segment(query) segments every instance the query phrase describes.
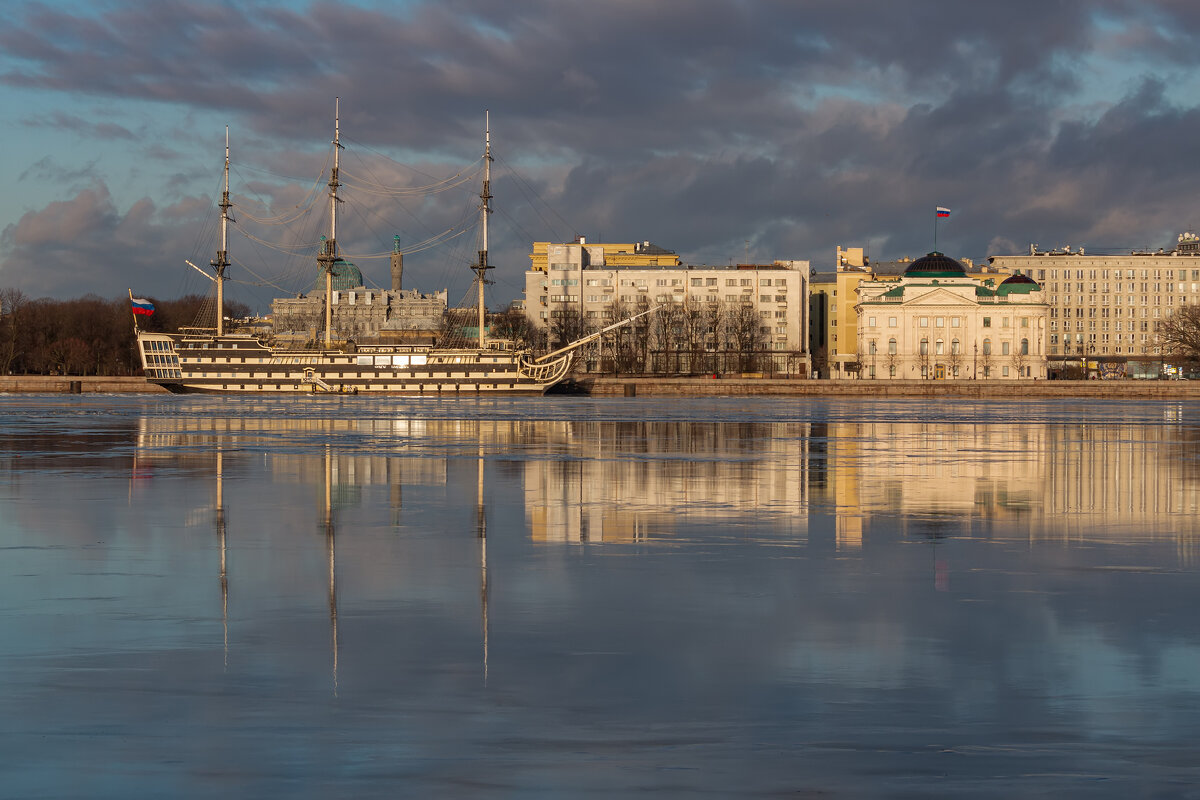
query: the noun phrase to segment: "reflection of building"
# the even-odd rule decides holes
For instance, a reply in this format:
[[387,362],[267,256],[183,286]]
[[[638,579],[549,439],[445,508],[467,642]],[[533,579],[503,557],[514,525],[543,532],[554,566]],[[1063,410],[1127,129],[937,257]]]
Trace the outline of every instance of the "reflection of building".
[[[435,487],[462,507],[491,501],[523,507],[524,534],[536,542],[627,543],[688,534],[711,526],[734,538],[746,531],[807,545],[820,540],[828,514],[839,550],[871,549],[873,536],[947,537],[1007,534],[1052,541],[1122,541],[1134,537],[1175,542],[1186,560],[1195,558],[1200,489],[1200,436],[1173,416],[1157,424],[1037,422],[989,403],[959,415],[988,422],[892,422],[885,415],[917,405],[894,404],[870,421],[792,422],[601,421],[348,418],[243,416],[149,417],[138,422],[133,478],[149,477],[165,461],[201,477],[212,475],[214,451],[224,450],[227,487],[236,485],[252,465],[268,470],[277,484],[327,488],[308,508],[316,512],[322,499],[334,510],[386,503],[398,521],[402,486]],[[501,500],[479,487],[498,479],[521,490]],[[313,443],[333,443],[318,452]]]
[[961,532],[1001,522],[1019,527],[1040,538],[1059,540],[1105,539],[1114,534],[1174,539],[1190,554],[1197,538],[1193,519],[1200,510],[1200,471],[1193,467],[1200,440],[1188,441],[1177,428],[1136,424],[848,422],[828,424],[826,485],[811,494],[812,508],[829,505],[836,511],[838,543],[843,547],[869,544],[872,519],[883,519],[887,529],[915,519],[928,527],[938,522]]
[[538,541],[601,542],[640,540],[676,527],[676,520],[697,524],[756,516],[803,537],[807,529],[808,424],[802,423],[749,423],[742,425],[715,425],[692,422],[554,422],[548,437],[579,457],[567,460],[530,460],[525,467],[525,502],[531,537]]
[[935,252],[910,263],[899,281],[863,281],[858,287],[856,355],[865,378],[1046,378],[1045,337],[1047,309],[1037,283],[1019,274],[1009,277],[993,289],[970,277],[959,262]]

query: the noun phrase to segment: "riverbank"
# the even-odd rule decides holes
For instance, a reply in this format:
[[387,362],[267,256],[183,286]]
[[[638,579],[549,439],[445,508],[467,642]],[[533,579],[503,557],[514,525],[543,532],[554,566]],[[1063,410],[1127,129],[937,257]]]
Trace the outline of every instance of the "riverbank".
[[[914,398],[957,397],[983,399],[1008,398],[1074,398],[1078,397],[1123,398],[1200,399],[1200,381],[1123,380],[1115,381],[1038,381],[902,380],[891,381],[778,379],[772,378],[632,377],[589,377],[578,381],[579,392],[598,397],[796,396],[801,397],[843,397]],[[28,376],[0,376],[0,393],[108,393],[167,394],[167,390],[138,377]]]
[[150,384],[142,377],[70,376],[53,376],[22,375],[18,376],[0,376],[0,393],[34,393],[38,394],[73,393],[139,393],[168,394],[167,390],[155,384]]
[[1077,397],[1128,398],[1200,399],[1200,381],[1131,380],[1105,381],[1094,380],[1066,381],[879,380],[824,380],[749,378],[635,378],[603,377],[580,381],[582,390],[593,396],[681,397],[698,396],[770,396],[917,398],[954,397],[985,399],[1004,398],[1073,398]]

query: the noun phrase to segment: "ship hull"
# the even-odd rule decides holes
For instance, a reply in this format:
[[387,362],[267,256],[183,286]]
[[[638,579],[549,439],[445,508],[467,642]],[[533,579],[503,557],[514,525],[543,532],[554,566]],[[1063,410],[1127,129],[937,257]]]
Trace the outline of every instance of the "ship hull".
[[357,347],[350,350],[294,351],[277,350],[248,335],[192,336],[140,332],[138,340],[147,381],[179,393],[265,393],[278,394],[323,393],[359,394],[366,393],[447,396],[467,396],[483,394],[541,394],[567,376],[571,360],[569,355],[539,365],[520,352],[500,349],[482,350],[384,346]]

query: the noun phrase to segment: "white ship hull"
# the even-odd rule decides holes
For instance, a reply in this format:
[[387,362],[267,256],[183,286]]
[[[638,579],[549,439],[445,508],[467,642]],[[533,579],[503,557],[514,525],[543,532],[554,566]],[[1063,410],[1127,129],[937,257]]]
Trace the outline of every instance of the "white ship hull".
[[539,364],[523,352],[504,349],[445,349],[410,346],[360,346],[350,353],[336,350],[277,350],[248,335],[201,336],[138,332],[138,342],[147,381],[177,392],[238,393],[377,393],[423,395],[470,395],[483,393],[540,394],[565,378],[571,366],[572,352]]

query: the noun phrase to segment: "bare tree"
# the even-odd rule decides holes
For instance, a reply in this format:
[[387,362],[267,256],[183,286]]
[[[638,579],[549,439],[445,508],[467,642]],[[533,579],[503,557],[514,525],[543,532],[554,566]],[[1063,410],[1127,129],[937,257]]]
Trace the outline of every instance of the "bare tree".
[[22,319],[29,301],[22,291],[16,288],[0,289],[0,374],[8,374],[19,354],[18,345]]
[[728,321],[730,338],[737,361],[739,372],[753,372],[757,364],[758,354],[762,347],[763,337],[760,315],[751,303],[743,303],[730,310]]
[[1023,377],[1025,368],[1028,362],[1029,358],[1028,354],[1023,352],[1021,346],[1016,346],[1010,356],[1009,360],[1011,365],[1015,371],[1018,378]]
[[1164,355],[1170,356],[1174,360],[1194,367],[1200,364],[1200,305],[1189,304],[1179,307],[1173,314],[1158,322],[1156,337],[1156,343]]
[[956,378],[960,377],[959,372],[963,362],[963,354],[960,348],[955,345],[952,341],[950,353],[947,356],[947,363],[952,377]]

